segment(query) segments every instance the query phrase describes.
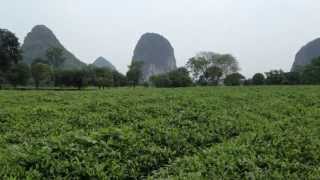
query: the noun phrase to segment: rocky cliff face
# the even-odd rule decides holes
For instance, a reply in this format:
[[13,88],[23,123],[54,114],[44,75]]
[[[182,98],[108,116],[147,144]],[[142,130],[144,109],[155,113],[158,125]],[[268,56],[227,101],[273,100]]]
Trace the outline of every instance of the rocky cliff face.
[[300,50],[296,55],[294,63],[292,67],[292,71],[296,71],[300,68],[298,67],[302,67],[311,63],[313,59],[319,57],[320,55],[320,38],[319,38],[315,40],[310,42],[300,49]]
[[169,41],[161,35],[153,33],[145,33],[140,39],[134,50],[133,61],[143,61],[143,67],[142,69],[143,73],[143,81],[148,80],[150,76],[165,73],[173,70],[177,68],[176,61],[173,48]]
[[64,55],[66,59],[62,66],[63,69],[77,69],[81,68],[85,66],[85,63],[82,62],[78,59],[61,44],[54,34],[50,29],[43,25],[36,25],[32,30],[26,37],[22,46],[23,56],[23,61],[29,64],[31,64],[32,63],[34,59],[39,58],[46,59],[46,51],[50,48],[60,48],[64,50]]
[[92,65],[96,66],[94,67],[104,68],[108,68],[114,70],[116,70],[115,66],[112,64],[107,60],[103,57],[100,57],[96,59]]

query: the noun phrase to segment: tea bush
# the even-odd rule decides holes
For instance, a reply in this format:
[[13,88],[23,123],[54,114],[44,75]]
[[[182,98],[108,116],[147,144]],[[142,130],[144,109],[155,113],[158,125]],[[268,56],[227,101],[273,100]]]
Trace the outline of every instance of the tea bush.
[[320,177],[320,87],[315,86],[297,87],[266,87],[214,87],[170,89],[136,88],[121,88],[102,91],[24,91],[0,91],[0,176],[4,179],[162,179],[316,179]]

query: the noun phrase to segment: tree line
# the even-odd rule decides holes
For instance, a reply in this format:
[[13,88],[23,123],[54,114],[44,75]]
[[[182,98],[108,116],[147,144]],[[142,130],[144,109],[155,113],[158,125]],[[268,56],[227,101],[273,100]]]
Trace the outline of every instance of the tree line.
[[143,63],[140,61],[133,61],[125,75],[115,70],[107,68],[101,68],[90,65],[81,69],[66,70],[61,67],[65,60],[64,50],[59,48],[53,47],[47,50],[44,58],[36,58],[31,65],[26,64],[22,62],[22,54],[18,38],[11,32],[4,29],[0,29],[0,89],[5,84],[11,84],[13,87],[34,85],[35,88],[46,87],[71,87],[81,89],[87,86],[94,86],[100,89],[110,87],[135,86],[139,85],[170,88],[168,87],[209,86],[226,85],[230,86],[245,85],[287,85],[310,84],[320,84],[320,57],[313,60],[311,64],[301,68],[297,71],[293,72],[285,72],[281,70],[274,70],[264,73],[257,73],[251,78],[246,79],[243,75],[239,73],[240,69],[239,64],[236,58],[229,54],[221,54],[210,52],[201,52],[189,59],[185,66],[169,72],[158,75],[151,76],[148,82],[142,81],[142,71]]
[[26,64],[22,62],[22,54],[18,38],[11,32],[4,29],[0,29],[0,89],[5,83],[14,86],[12,87],[33,85],[37,88],[42,86],[47,87],[75,87],[80,89],[86,86],[95,86],[102,89],[109,87],[119,87],[128,85],[128,81],[126,76],[115,70],[112,70],[108,68],[101,68],[90,65],[84,68],[80,69],[66,70],[62,68],[62,64],[66,61],[64,49],[53,47],[48,49],[44,58],[36,58],[31,65]]
[[[151,77],[150,82],[157,87],[181,87],[198,85],[201,86],[210,86],[225,85],[229,86],[248,85],[315,85],[320,84],[320,57],[313,59],[311,64],[297,68],[299,70],[292,72],[285,72],[281,69],[277,70],[271,70],[268,72],[254,74],[252,78],[247,78],[239,73],[240,68],[237,59],[229,54],[221,54],[210,52],[201,52],[194,57],[190,58],[184,68],[179,68],[178,70],[164,74]],[[184,72],[179,74],[177,71]],[[191,75],[192,79],[188,79]],[[191,73],[189,77],[189,72]]]

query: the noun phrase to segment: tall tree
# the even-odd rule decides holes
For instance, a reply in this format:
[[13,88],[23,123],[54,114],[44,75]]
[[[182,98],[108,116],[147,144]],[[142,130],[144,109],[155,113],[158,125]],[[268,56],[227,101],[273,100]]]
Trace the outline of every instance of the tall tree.
[[50,66],[46,64],[42,63],[38,62],[40,63],[33,63],[31,66],[31,73],[35,83],[35,87],[38,89],[40,85],[40,83],[44,81],[48,81],[50,78],[52,74]]
[[223,74],[222,69],[218,67],[214,66],[212,66],[208,68],[205,73],[205,78],[207,79],[208,83],[213,85],[217,85],[219,81]]
[[220,54],[212,52],[201,52],[196,55],[196,56],[192,58],[188,61],[186,66],[192,73],[194,81],[202,83],[203,83],[204,80],[207,84],[208,79],[206,79],[206,72],[209,68],[216,67],[215,70],[217,70],[217,68],[221,69],[222,73],[222,77],[225,77],[230,74],[238,72],[240,69],[238,62],[232,55],[228,54]]
[[194,81],[199,81],[200,77],[203,76],[208,67],[210,63],[209,60],[204,57],[199,57],[195,56],[197,57],[190,58],[186,65],[187,68],[191,71],[193,78]]
[[108,68],[96,68],[95,71],[95,85],[99,87],[100,88],[104,89],[106,87],[111,87],[113,84],[113,77],[112,70]]
[[167,73],[153,76],[150,79],[151,82],[154,86],[159,87],[184,87],[191,86],[192,84],[192,80],[190,77],[189,72],[186,68],[182,67]]
[[5,79],[4,74],[0,71],[0,91],[2,88],[3,83],[4,85]]
[[285,79],[285,72],[284,74],[283,70],[272,70],[270,71],[265,73],[267,78],[266,79],[266,83],[270,85],[278,85],[283,84],[283,83]]
[[192,85],[192,81],[190,77],[189,72],[186,68],[182,67],[168,73],[169,78],[171,82],[171,87],[185,87],[190,86]]
[[233,73],[228,75],[227,75],[224,81],[224,84],[228,86],[234,86],[241,85],[242,81],[245,80],[245,77],[239,73]]
[[223,72],[223,76],[226,76],[230,74],[237,73],[240,69],[238,62],[236,59],[236,58],[229,54],[215,54],[210,60],[210,61],[213,67],[214,66],[219,67],[222,71]]
[[84,87],[87,86],[87,76],[86,71],[82,70],[73,70],[72,72],[71,70],[72,81],[72,85],[78,88],[78,90],[80,90]]
[[313,59],[311,64],[308,65],[304,67],[304,69],[302,73],[302,79],[303,83],[310,84],[320,84],[320,57]]
[[126,76],[116,70],[114,70],[112,71],[113,81],[113,85],[116,87],[122,87],[127,85],[127,80]]
[[265,76],[261,73],[257,73],[253,76],[252,80],[252,84],[255,85],[263,85],[265,82]]
[[143,62],[139,61],[133,61],[131,65],[130,64],[129,69],[127,73],[127,77],[128,81],[131,85],[135,87],[135,86],[139,84],[140,79],[141,80],[143,73],[142,75],[142,70]]
[[17,37],[11,32],[7,30],[4,29],[0,29],[0,71],[4,72],[9,71],[11,66],[18,63],[22,58],[21,54],[20,45],[20,44]]
[[47,57],[49,63],[56,69],[61,67],[61,66],[64,62],[66,60],[65,56],[64,52],[65,53],[63,49],[55,47],[51,48],[49,48],[46,53],[46,57]]
[[7,74],[7,79],[11,85],[13,85],[15,87],[18,85],[27,85],[27,83],[30,77],[30,69],[28,65],[24,63],[18,63],[18,64],[13,66]]
[[62,86],[71,87],[76,87],[80,90],[88,84],[88,75],[86,71],[84,70],[55,70],[54,76],[55,74],[54,80],[55,86],[57,86],[64,87]]
[[285,80],[284,80],[283,84],[292,85],[297,85],[302,83],[301,76],[302,78],[302,73],[297,71],[293,72],[288,72],[284,73]]

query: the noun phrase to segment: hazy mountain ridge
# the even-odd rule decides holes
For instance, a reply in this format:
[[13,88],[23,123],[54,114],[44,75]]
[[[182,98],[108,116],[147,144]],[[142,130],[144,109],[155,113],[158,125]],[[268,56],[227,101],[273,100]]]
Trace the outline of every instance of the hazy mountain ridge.
[[33,28],[27,35],[22,46],[23,56],[23,61],[29,64],[31,64],[35,58],[41,58],[46,59],[46,51],[50,48],[54,47],[56,48],[60,48],[64,50],[64,55],[66,59],[62,66],[63,69],[78,69],[86,66],[86,64],[82,62],[63,46],[54,34],[49,28],[44,25],[38,25],[34,27]]
[[177,68],[176,63],[176,59],[174,53],[174,49],[170,43],[166,38],[161,35],[154,33],[147,33],[142,35],[135,48],[133,57],[131,61],[143,61],[143,67],[142,69],[143,73],[143,80],[148,80],[150,76],[165,73],[173,70]]
[[296,55],[294,63],[292,67],[291,71],[295,71],[299,69],[299,67],[302,67],[311,63],[313,59],[319,57],[320,55],[320,38],[318,38],[308,43],[300,49]]
[[96,59],[92,65],[93,65],[100,68],[109,68],[113,70],[116,70],[115,66],[109,61],[103,57],[100,57]]

